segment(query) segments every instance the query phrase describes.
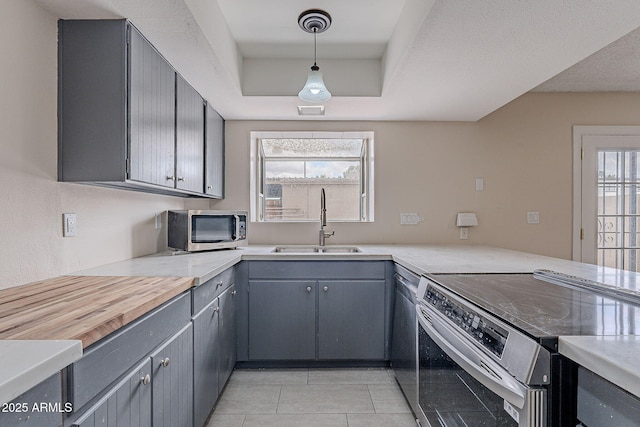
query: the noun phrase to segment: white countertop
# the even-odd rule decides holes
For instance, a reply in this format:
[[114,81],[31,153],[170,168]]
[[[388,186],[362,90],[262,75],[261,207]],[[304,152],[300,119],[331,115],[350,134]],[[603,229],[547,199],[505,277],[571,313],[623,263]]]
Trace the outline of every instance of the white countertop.
[[640,378],[638,372],[638,357],[640,353],[640,339],[633,336],[602,336],[598,337],[582,336],[567,336],[559,338],[558,347],[560,353],[579,364],[636,396],[640,398]]
[[0,404],[9,402],[31,388],[82,357],[82,342],[77,340],[0,340]]
[[[196,287],[243,260],[391,260],[418,274],[427,273],[529,273],[539,269],[548,269],[616,286],[640,284],[640,275],[566,260],[486,246],[448,245],[356,245],[363,251],[359,253],[310,253],[303,254],[273,253],[274,246],[248,246],[233,250],[226,250],[175,255],[169,251],[70,273],[74,275],[103,276],[173,276],[194,277]],[[39,344],[1,342],[0,355],[0,397],[7,399],[15,397],[37,383],[36,378],[43,380],[79,357],[78,353],[54,341],[43,343],[53,343],[51,348],[41,347],[37,350],[29,351],[26,346]],[[600,355],[599,363],[609,368],[600,370],[604,377],[616,382],[618,377],[607,377],[626,361],[622,354],[640,354],[634,341],[618,341],[619,351],[607,351],[604,344],[601,350],[594,350],[595,356]],[[568,356],[580,363],[579,348],[563,338],[566,350],[572,347],[575,351],[574,357]],[[640,382],[640,376],[634,373],[633,381]],[[34,377],[34,370],[42,374]],[[29,353],[29,358],[21,356]]]
[[321,259],[346,260],[392,260],[418,274],[427,273],[530,273],[537,269],[549,269],[615,285],[629,279],[629,273],[566,260],[487,246],[439,245],[356,245],[363,251],[359,253],[273,253],[274,246],[248,246],[233,250],[226,250],[174,255],[169,251],[70,273],[76,275],[151,276],[177,276],[194,277],[196,286],[205,282],[226,269],[242,260],[317,260]]

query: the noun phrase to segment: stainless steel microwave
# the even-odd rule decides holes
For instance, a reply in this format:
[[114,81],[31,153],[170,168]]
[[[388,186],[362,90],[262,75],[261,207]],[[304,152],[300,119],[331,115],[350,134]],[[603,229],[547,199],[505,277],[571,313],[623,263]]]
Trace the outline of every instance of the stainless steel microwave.
[[188,210],[169,210],[168,215],[168,247],[191,252],[231,248],[246,245],[247,240],[247,211]]

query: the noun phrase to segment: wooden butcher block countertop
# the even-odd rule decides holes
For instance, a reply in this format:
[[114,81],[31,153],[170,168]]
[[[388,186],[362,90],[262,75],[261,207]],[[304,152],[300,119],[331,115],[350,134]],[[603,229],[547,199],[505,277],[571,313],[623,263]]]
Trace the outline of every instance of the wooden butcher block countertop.
[[194,279],[190,277],[148,277],[63,276],[18,287],[0,290],[0,340],[82,340],[83,349],[192,287]]

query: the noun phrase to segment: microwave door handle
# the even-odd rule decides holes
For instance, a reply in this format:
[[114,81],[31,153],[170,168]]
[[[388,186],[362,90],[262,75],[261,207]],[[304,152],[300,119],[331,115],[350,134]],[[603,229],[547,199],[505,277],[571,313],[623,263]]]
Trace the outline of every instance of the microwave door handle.
[[[434,342],[452,359],[463,369],[481,383],[499,396],[520,409],[524,408],[527,389],[502,368],[489,359],[483,360],[481,353],[459,338],[456,333],[433,313],[429,322],[421,311],[421,307],[417,305],[417,311],[419,322]],[[434,322],[445,330],[446,338],[430,323]],[[479,359],[477,362],[471,359]]]
[[235,236],[233,240],[235,241],[239,241],[241,239],[239,238],[240,232],[240,219],[239,215],[234,215],[235,221]]

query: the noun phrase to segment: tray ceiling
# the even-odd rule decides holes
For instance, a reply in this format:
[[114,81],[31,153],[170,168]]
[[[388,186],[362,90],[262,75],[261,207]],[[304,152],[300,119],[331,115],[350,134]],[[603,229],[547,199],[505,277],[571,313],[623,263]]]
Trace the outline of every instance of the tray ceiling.
[[528,91],[638,91],[638,46],[640,35],[635,30],[640,27],[640,3],[636,0],[541,0],[533,2],[506,0],[473,1],[469,0],[269,0],[34,0],[58,18],[129,18],[177,69],[226,119],[298,120],[297,106],[305,104],[296,97],[313,62],[313,37],[296,26],[298,14],[309,8],[322,8],[333,16],[332,28],[318,36],[318,64],[334,97],[325,104],[325,114],[313,120],[405,120],[476,121]]

